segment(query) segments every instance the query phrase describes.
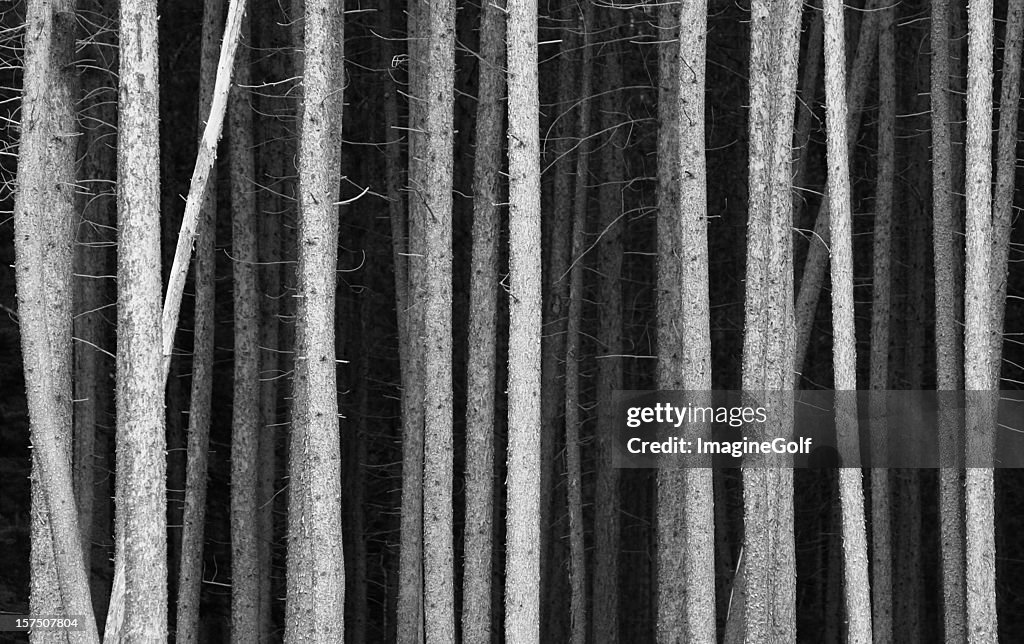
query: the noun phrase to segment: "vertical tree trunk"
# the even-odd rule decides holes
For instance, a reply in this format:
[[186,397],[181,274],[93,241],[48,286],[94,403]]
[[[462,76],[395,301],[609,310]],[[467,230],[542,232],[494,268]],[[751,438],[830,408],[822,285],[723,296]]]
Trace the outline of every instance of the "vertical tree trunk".
[[852,461],[844,462],[838,473],[842,522],[844,590],[848,642],[869,644],[872,639],[871,607],[862,479],[858,454],[860,449],[856,407],[856,344],[854,320],[852,226],[848,141],[846,137],[847,117],[846,95],[844,10],[841,0],[824,0],[825,81],[827,117],[828,192],[831,235],[831,257],[833,344],[838,439],[841,453]]
[[[896,105],[895,34],[895,7],[887,7],[880,16],[879,35],[879,82],[878,161],[873,248],[872,318],[870,354],[870,389],[878,395],[871,401],[873,423],[871,430],[877,456],[884,454],[887,429],[884,418],[884,392],[888,389],[890,326],[892,220],[895,176],[895,127]],[[880,467],[871,468],[871,565],[873,637],[874,644],[890,644],[893,640],[892,554],[890,472]]]
[[[202,228],[196,250],[196,284],[192,392],[189,419],[185,496],[177,602],[176,641],[182,644],[193,644],[199,640],[199,610],[202,577],[207,488],[207,473],[212,384],[213,345],[214,243],[212,239],[217,198],[215,166],[211,171],[211,180],[204,196],[200,218]],[[220,39],[222,35],[224,0],[205,0],[200,61],[199,119],[204,119],[209,114],[212,103]]]
[[424,351],[425,413],[423,499],[424,616],[427,643],[454,642],[454,577],[452,493],[453,479],[452,444],[452,228],[453,140],[455,0],[431,3],[427,28],[428,62],[426,88],[426,140],[423,195],[426,214],[424,234],[425,268],[424,282]]
[[163,406],[165,369],[161,353],[161,310],[158,101],[157,72],[157,10],[155,0],[123,0],[120,5],[121,40],[118,163],[118,206],[119,218],[117,390],[117,477],[118,546],[115,557],[123,562],[123,623],[108,618],[107,637],[121,635],[121,641],[154,643],[167,641],[167,598],[165,450]]
[[539,116],[537,46],[537,0],[513,0],[508,3],[508,119],[510,232],[510,313],[508,403],[509,446],[508,450],[505,627],[506,641],[524,644],[539,643],[540,589],[540,527],[538,523],[540,496],[540,370],[541,304]]
[[258,556],[258,448],[260,421],[259,311],[256,266],[258,260],[257,243],[252,110],[248,88],[250,81],[248,46],[249,20],[246,16],[242,28],[242,48],[236,59],[235,81],[229,99],[228,114],[231,169],[230,182],[232,212],[233,308],[235,334],[231,448],[232,640],[240,642],[257,642],[260,623]]
[[[949,0],[935,0],[932,4],[931,37],[932,186],[935,289],[935,337],[937,390],[955,390],[960,388],[961,379],[957,345],[960,341],[955,317],[956,283],[953,266],[956,242],[953,219],[953,182],[950,128],[949,51]],[[966,612],[964,590],[964,566],[963,499],[961,475],[956,468],[939,469],[940,517],[940,537],[942,565],[943,610],[946,643],[965,642]],[[940,448],[946,451],[956,451],[957,441],[946,413],[940,415]]]
[[584,285],[583,280],[589,169],[590,145],[589,141],[593,63],[593,54],[590,44],[590,32],[596,27],[593,23],[593,5],[590,1],[583,3],[580,19],[581,43],[583,60],[580,70],[580,82],[578,133],[571,242],[569,280],[569,296],[566,328],[565,405],[565,439],[567,503],[569,538],[570,613],[570,643],[585,644],[587,630],[586,605],[586,559],[583,518],[581,449],[580,444],[580,339]]
[[[750,148],[748,236],[743,363],[743,390],[773,395],[773,413],[766,428],[775,436],[786,436],[792,429],[791,389],[793,384],[794,334],[791,221],[792,209],[790,158],[794,109],[800,9],[800,2],[769,3],[757,0],[752,3],[752,37],[750,68]],[[781,468],[744,469],[743,474],[744,503],[745,613],[746,623],[744,641],[751,644],[768,641],[785,642],[795,640],[795,557],[793,541],[792,470]]]
[[82,615],[84,629],[80,632],[51,634],[53,641],[96,642],[97,636],[74,494],[71,455],[72,427],[72,284],[76,170],[75,109],[77,90],[73,62],[75,39],[75,16],[72,2],[40,0],[28,3],[25,28],[24,70],[17,180],[14,209],[16,276],[22,356],[28,402],[32,458],[31,611],[37,614]]
[[[424,217],[421,192],[424,186],[421,156],[425,153],[424,144],[427,54],[423,42],[430,5],[421,0],[411,0],[408,13],[409,97],[408,198],[407,231],[403,229],[392,211],[392,234],[395,242],[401,242],[403,235],[407,235],[401,252],[396,247],[396,291],[399,295],[399,333],[405,337],[405,358],[402,363],[402,442],[403,446],[401,532],[398,610],[398,644],[419,644],[423,639],[423,508],[424,400],[423,353],[419,340],[422,336],[423,311],[422,278],[423,269],[422,240]],[[403,289],[406,295],[404,308],[400,299]]]
[[991,350],[994,385],[998,387],[1000,383],[1008,269],[1009,245],[1013,217],[1012,212],[1016,167],[1018,108],[1020,96],[1021,56],[1024,45],[1024,3],[1019,0],[1011,0],[1008,5],[999,114],[999,130],[995,192],[993,209],[992,254],[990,268],[990,295],[992,306]]
[[473,240],[467,375],[466,479],[462,636],[465,642],[489,642],[491,630],[492,542],[494,511],[494,450],[497,347],[498,258],[501,214],[499,207],[499,174],[502,167],[502,143],[505,49],[504,1],[485,3],[480,24],[480,54],[481,58],[476,129],[476,146],[473,185]]
[[[603,181],[599,193],[600,229],[602,233],[598,248],[599,279],[597,344],[606,355],[598,361],[597,400],[610,400],[614,391],[623,388],[622,338],[623,334],[622,311],[623,216],[626,208],[623,199],[625,175],[624,152],[626,137],[622,130],[621,115],[625,112],[622,88],[623,80],[621,53],[615,45],[609,45],[606,53],[601,98],[601,129],[611,134],[601,157]],[[618,596],[620,527],[619,472],[613,465],[613,441],[616,421],[609,407],[598,408],[597,429],[597,464],[594,525],[593,632],[604,644],[617,644],[619,635]],[[615,25],[616,10],[605,8],[604,21],[613,41],[620,32]]]
[[965,384],[971,404],[967,404],[966,539],[966,575],[965,584],[968,640],[972,642],[994,642],[998,640],[996,607],[994,515],[995,491],[992,464],[996,423],[992,401],[998,400],[991,335],[993,305],[990,272],[992,253],[992,150],[993,4],[991,0],[973,0],[969,5],[969,41],[967,91],[966,210],[965,338],[964,342]]
[[289,515],[289,542],[285,641],[342,641],[344,632],[344,573],[341,526],[340,451],[334,334],[338,225],[337,203],[339,190],[344,72],[343,6],[329,0],[307,0],[305,4],[303,89],[304,96],[299,143],[298,295],[301,299],[297,339],[295,400],[290,453],[291,485]]

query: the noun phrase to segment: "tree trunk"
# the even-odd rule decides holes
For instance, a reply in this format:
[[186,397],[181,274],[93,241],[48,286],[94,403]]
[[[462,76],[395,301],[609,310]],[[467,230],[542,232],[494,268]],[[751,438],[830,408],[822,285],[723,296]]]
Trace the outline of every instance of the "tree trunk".
[[[881,13],[879,29],[879,141],[873,248],[872,317],[870,356],[870,388],[879,398],[872,398],[872,423],[873,448],[877,457],[883,457],[886,447],[885,440],[888,430],[884,417],[885,392],[888,387],[891,305],[891,267],[892,221],[895,175],[896,62],[895,41],[895,7],[888,7]],[[893,638],[892,550],[890,472],[876,464],[871,470],[871,564],[873,639],[874,644],[891,644]]]
[[993,307],[990,272],[992,253],[992,150],[993,4],[991,0],[973,0],[969,5],[969,41],[967,91],[966,209],[965,337],[964,342],[965,388],[968,392],[967,416],[966,525],[966,585],[967,639],[972,642],[998,642],[996,606],[994,515],[995,490],[992,465],[996,422],[993,401],[998,400],[998,380],[995,376],[991,331]]
[[291,477],[285,642],[342,641],[344,633],[344,572],[341,525],[340,451],[334,334],[340,170],[344,68],[343,7],[329,0],[307,0],[305,4],[303,89],[304,96],[299,143],[298,295],[300,299],[290,466]]
[[[800,2],[771,3],[756,0],[752,4],[752,37],[750,67],[750,150],[748,235],[743,362],[743,390],[773,395],[772,414],[765,429],[777,436],[789,435],[793,424],[790,390],[793,384],[794,334],[791,221],[792,209],[790,156],[792,143],[800,9]],[[776,468],[743,469],[744,506],[745,612],[745,641],[751,644],[764,641],[787,642],[795,641],[795,557],[793,539],[792,469]]]
[[398,612],[398,644],[418,644],[423,641],[423,541],[424,380],[423,367],[424,355],[419,341],[422,336],[423,271],[422,242],[424,220],[422,192],[424,185],[422,157],[425,152],[425,86],[427,59],[424,36],[430,6],[421,0],[412,0],[408,10],[409,97],[408,198],[407,231],[402,228],[393,211],[391,217],[393,239],[401,244],[402,235],[406,235],[402,251],[396,250],[396,291],[399,299],[404,289],[407,299],[399,314],[400,346],[404,335],[405,352],[402,362],[402,441],[403,449]]
[[[820,204],[811,241],[802,271],[796,307],[795,369],[802,371],[809,346],[811,330],[814,323],[828,258],[829,233],[830,227],[828,207],[829,201],[826,195]],[[862,23],[849,81],[845,90],[848,109],[847,140],[854,140],[860,128],[861,117],[877,49],[876,44],[879,0],[869,0],[865,9],[867,13]]]
[[[244,42],[236,61],[236,79],[229,98],[229,152],[231,163],[230,185],[232,209],[233,311],[235,332],[231,451],[232,641],[257,642],[260,624],[258,557],[258,450],[260,419],[259,309],[256,270],[258,258],[254,187],[255,183],[252,110],[248,86],[250,82],[248,43]],[[241,39],[248,42],[250,26],[248,16],[243,21]]]
[[[932,185],[935,289],[935,338],[937,390],[955,390],[960,388],[961,379],[957,345],[960,341],[955,317],[956,285],[954,265],[956,240],[953,219],[953,182],[950,128],[949,51],[949,0],[935,0],[932,4],[931,39]],[[954,644],[965,641],[966,612],[964,590],[964,559],[963,496],[960,472],[954,468],[939,469],[940,517],[940,537],[942,565],[943,610],[946,642]],[[957,451],[957,439],[946,413],[940,413],[940,449],[949,453]]]
[[454,0],[431,3],[427,25],[428,73],[426,84],[426,140],[423,194],[426,213],[424,235],[425,266],[424,283],[424,349],[425,415],[423,497],[424,617],[427,643],[454,642],[454,576],[452,494],[453,479],[452,396],[452,199],[453,169],[454,45],[455,9]]
[[157,72],[157,8],[154,0],[127,0],[120,3],[121,45],[119,80],[118,202],[119,210],[117,394],[117,478],[118,546],[114,560],[120,560],[123,579],[123,610],[112,596],[111,610],[123,616],[123,621],[108,616],[106,638],[129,642],[163,643],[167,636],[167,598],[165,448],[163,401],[166,368],[162,361],[160,317],[161,310],[158,101]]
[[[614,391],[623,388],[622,338],[623,334],[623,300],[621,280],[623,257],[623,214],[626,209],[623,199],[625,175],[624,152],[626,138],[622,130],[621,116],[624,112],[622,54],[615,45],[609,45],[605,59],[604,80],[601,96],[601,130],[611,133],[601,158],[603,181],[599,193],[600,229],[602,233],[598,248],[599,279],[597,344],[605,354],[597,363],[597,400],[610,400]],[[597,464],[594,525],[593,632],[604,644],[617,644],[619,636],[618,608],[620,524],[619,470],[613,466],[613,440],[616,420],[610,408],[598,408],[597,429]],[[619,32],[614,23],[616,10],[605,8],[605,27],[611,29],[612,40]]]
[[833,342],[838,444],[845,459],[838,473],[841,510],[844,559],[843,575],[848,642],[869,644],[872,639],[871,607],[862,478],[859,456],[860,447],[855,394],[857,388],[854,314],[851,198],[848,143],[846,133],[848,119],[846,102],[844,9],[841,0],[824,0],[825,81],[827,118],[828,193],[831,235],[831,259]]
[[578,138],[575,173],[576,180],[574,193],[569,276],[569,296],[566,327],[565,405],[565,447],[568,526],[569,533],[570,627],[569,641],[573,644],[585,644],[587,629],[586,606],[586,550],[584,537],[580,432],[582,421],[580,415],[580,340],[584,285],[583,280],[590,149],[589,142],[593,64],[593,54],[590,44],[590,32],[596,27],[593,23],[593,3],[584,2],[579,22],[581,31],[582,65],[579,72],[581,81],[578,110]]
[[468,341],[466,447],[466,508],[465,515],[462,637],[465,642],[487,642],[491,635],[492,541],[494,510],[494,449],[497,346],[498,259],[501,213],[499,209],[499,174],[502,168],[502,141],[505,50],[504,39],[505,25],[504,2],[489,2],[484,6],[480,26],[480,52],[479,91],[476,124],[476,145],[473,184],[473,242]]
[[505,626],[505,641],[527,644],[539,643],[540,591],[540,527],[538,522],[540,497],[540,408],[541,266],[540,171],[537,28],[537,0],[514,0],[508,3],[508,116],[510,239],[510,308],[508,406],[509,445],[508,449]]
[[73,3],[65,1],[28,2],[24,38],[24,67],[17,180],[14,209],[16,283],[23,367],[28,402],[32,463],[31,593],[29,607],[34,614],[81,615],[84,628],[80,632],[33,634],[33,640],[94,642],[98,640],[76,506],[72,467],[72,286],[76,172],[75,109],[77,90],[74,66],[75,20]]
[[[191,404],[190,403],[185,494],[177,602],[176,641],[181,644],[193,644],[199,640],[199,613],[202,577],[207,488],[207,475],[211,405],[213,352],[214,242],[212,238],[217,199],[216,167],[213,167],[200,214],[199,242],[196,248],[196,291]],[[199,119],[209,114],[213,97],[219,42],[222,36],[224,0],[206,0],[204,10],[200,64]]]

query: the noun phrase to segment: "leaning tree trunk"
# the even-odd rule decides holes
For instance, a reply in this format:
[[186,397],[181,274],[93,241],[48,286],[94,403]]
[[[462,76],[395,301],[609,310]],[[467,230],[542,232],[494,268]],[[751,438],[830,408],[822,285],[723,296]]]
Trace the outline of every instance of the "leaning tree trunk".
[[[793,386],[794,330],[791,221],[792,210],[790,159],[795,101],[800,5],[799,1],[773,2],[752,1],[752,36],[750,68],[750,150],[748,235],[743,363],[743,390],[772,396],[768,431],[777,436],[787,436],[792,430],[792,406],[789,391]],[[795,558],[793,538],[792,469],[773,467],[743,470],[744,513],[745,643],[795,641]]]
[[[196,294],[193,355],[192,393],[189,415],[185,495],[181,543],[181,560],[179,568],[176,641],[182,644],[197,642],[199,637],[199,610],[202,577],[207,488],[207,474],[212,386],[213,343],[214,244],[211,238],[217,203],[216,170],[215,166],[211,170],[211,180],[203,200],[200,216],[200,239],[196,249]],[[204,8],[200,62],[199,118],[206,118],[212,104],[218,52],[223,24],[223,0],[206,0]]]
[[505,51],[504,37],[505,23],[503,2],[488,2],[483,9],[480,28],[480,73],[476,128],[476,148],[473,182],[473,238],[467,378],[466,463],[466,512],[465,517],[462,630],[464,642],[484,642],[489,640],[491,631],[491,609],[494,506],[494,439],[497,366],[497,324],[499,239],[501,227],[501,211],[498,207],[502,144]]
[[964,342],[965,386],[971,404],[967,404],[966,537],[966,574],[965,583],[968,641],[973,642],[997,642],[994,502],[995,496],[992,464],[996,421],[992,404],[998,385],[993,364],[991,333],[993,303],[989,276],[992,251],[992,144],[993,0],[973,0],[969,4],[969,41],[967,91],[966,212],[965,338]]
[[341,525],[340,450],[334,333],[340,173],[344,67],[343,6],[330,0],[306,0],[305,10],[303,87],[304,96],[299,143],[298,295],[301,299],[297,336],[295,391],[290,457],[291,472],[285,642],[342,641],[344,633],[344,572]]
[[73,63],[76,25],[72,1],[29,1],[25,29],[24,76],[14,217],[18,313],[32,447],[32,570],[30,608],[34,614],[81,615],[84,628],[79,632],[68,632],[71,641],[96,642],[97,635],[75,501],[71,463],[72,417],[72,287],[76,165],[76,80]]
[[848,641],[855,644],[869,644],[872,639],[871,610],[862,476],[858,455],[860,446],[856,409],[856,343],[854,321],[852,225],[848,143],[846,136],[847,112],[846,100],[844,11],[842,0],[824,0],[825,75],[829,212],[831,225],[831,258],[833,347],[836,398],[837,428],[840,451],[849,460],[842,463],[838,476],[843,542],[843,575]]
[[537,0],[511,0],[508,4],[508,91],[510,319],[508,393],[508,444],[505,640],[523,644],[539,643],[540,601],[540,527],[538,523],[540,496],[539,476],[541,467],[538,429],[540,424],[541,255],[540,187],[537,12]]

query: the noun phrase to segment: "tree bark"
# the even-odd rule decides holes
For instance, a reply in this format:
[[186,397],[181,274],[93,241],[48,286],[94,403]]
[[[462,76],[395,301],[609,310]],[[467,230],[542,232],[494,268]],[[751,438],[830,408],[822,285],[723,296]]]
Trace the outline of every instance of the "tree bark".
[[465,514],[462,637],[466,642],[487,642],[491,633],[491,608],[494,505],[494,449],[497,354],[498,255],[502,213],[498,206],[502,150],[503,102],[505,85],[502,71],[506,62],[504,38],[505,32],[504,2],[487,2],[483,8],[480,26],[480,63],[473,190],[473,240],[468,341],[466,449],[466,509]]
[[28,3],[26,10],[23,85],[14,222],[16,282],[22,356],[28,406],[32,458],[30,610],[35,614],[81,615],[84,629],[80,632],[33,634],[33,641],[98,642],[73,486],[72,457],[72,329],[72,285],[76,171],[75,110],[77,87],[74,67],[75,23],[73,2],[40,0]]
[[[888,388],[892,278],[891,267],[892,222],[895,175],[896,63],[895,38],[895,7],[886,7],[880,16],[879,33],[879,85],[878,160],[873,247],[872,316],[870,355],[870,388],[879,398],[872,398],[872,423],[873,448],[879,458],[885,453],[888,428],[884,416],[885,392]],[[871,470],[871,565],[873,637],[874,644],[890,644],[893,640],[893,620],[892,551],[890,471],[876,464]]]
[[[254,185],[255,181],[252,110],[248,86],[250,82],[248,43],[244,42],[236,61],[235,80],[229,99],[228,112],[232,230],[233,311],[235,333],[231,450],[232,640],[240,642],[257,642],[261,618],[260,613],[258,559],[258,447],[260,432],[260,395],[259,310],[256,267],[258,259]],[[248,42],[250,26],[248,16],[243,21],[241,39]]]
[[[167,598],[165,448],[163,401],[166,368],[161,356],[160,301],[161,288],[160,251],[157,20],[155,0],[127,0],[120,3],[121,36],[118,165],[119,256],[118,264],[117,431],[117,488],[118,534],[115,562],[120,561],[123,580],[123,601],[112,597],[105,638],[114,641],[153,643],[167,641]],[[121,614],[123,621],[110,618]]]
[[992,150],[993,0],[973,0],[969,5],[967,104],[966,186],[966,240],[964,382],[968,394],[966,447],[967,451],[966,490],[966,572],[965,585],[968,640],[972,642],[998,642],[995,575],[994,476],[992,466],[996,421],[993,402],[998,400],[998,380],[995,375],[991,335],[993,302],[991,289],[990,264],[992,257]]
[[425,269],[424,280],[424,324],[425,432],[424,437],[423,514],[424,614],[427,643],[454,642],[454,574],[452,494],[453,479],[452,394],[452,224],[454,69],[455,0],[431,3],[427,25],[428,73],[426,83],[426,140],[423,195],[426,214],[424,232]]
[[[788,436],[793,424],[790,390],[793,386],[794,332],[791,219],[792,209],[790,156],[794,113],[800,2],[769,3],[757,0],[752,3],[752,23],[750,71],[750,150],[748,235],[743,362],[743,390],[773,396],[772,413],[766,428],[775,436]],[[795,641],[795,557],[793,539],[792,469],[774,467],[743,470],[744,508],[745,609],[745,643]]]
[[539,521],[541,454],[539,436],[540,418],[541,256],[538,69],[536,0],[513,0],[508,3],[508,117],[510,238],[510,314],[508,404],[509,446],[508,450],[505,627],[506,641],[527,644],[539,643],[540,589],[540,528]]
[[843,573],[848,642],[860,644],[872,642],[871,606],[862,477],[859,456],[860,447],[855,394],[857,388],[853,282],[852,222],[848,142],[846,136],[848,118],[846,100],[844,10],[841,0],[824,0],[825,73],[829,210],[831,226],[831,257],[833,344],[838,442],[844,460],[838,473],[843,542]]

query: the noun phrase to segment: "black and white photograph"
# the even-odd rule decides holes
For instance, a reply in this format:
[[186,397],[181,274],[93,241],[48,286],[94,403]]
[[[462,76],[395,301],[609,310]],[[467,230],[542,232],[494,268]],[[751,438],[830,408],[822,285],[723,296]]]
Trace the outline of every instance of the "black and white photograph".
[[1024,148],[1019,146],[1024,0],[0,0],[0,643],[63,644],[976,644],[1024,642],[1024,305]]

